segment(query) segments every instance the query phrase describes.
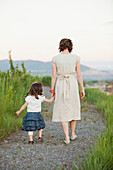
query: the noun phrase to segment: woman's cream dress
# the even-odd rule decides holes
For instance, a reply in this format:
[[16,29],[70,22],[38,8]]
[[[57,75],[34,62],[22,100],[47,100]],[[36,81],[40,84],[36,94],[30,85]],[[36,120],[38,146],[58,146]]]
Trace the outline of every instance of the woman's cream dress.
[[80,108],[80,101],[78,87],[78,83],[75,77],[76,69],[76,63],[81,60],[80,59],[77,55],[69,53],[70,54],[60,54],[52,58],[52,62],[54,62],[57,68],[57,74],[58,76],[55,89],[55,100],[53,110],[53,114],[52,121],[54,122],[58,122],[75,120],[79,120],[81,119]]

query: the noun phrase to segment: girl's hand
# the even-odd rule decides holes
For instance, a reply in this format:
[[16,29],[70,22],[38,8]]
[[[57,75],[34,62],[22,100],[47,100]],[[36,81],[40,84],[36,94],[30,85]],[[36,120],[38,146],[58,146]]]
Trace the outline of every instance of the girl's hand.
[[80,97],[82,100],[85,96],[84,88],[83,90],[81,90]]
[[55,93],[51,93],[53,94],[50,96],[55,98]]
[[17,116],[20,114],[20,111],[18,111],[16,112]]
[[52,98],[51,96],[52,102],[55,98],[55,97],[54,95]]

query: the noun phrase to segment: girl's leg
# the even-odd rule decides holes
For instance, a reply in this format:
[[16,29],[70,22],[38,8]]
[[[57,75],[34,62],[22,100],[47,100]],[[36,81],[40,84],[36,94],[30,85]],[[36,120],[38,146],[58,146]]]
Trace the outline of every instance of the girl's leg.
[[38,136],[41,137],[42,137],[42,129],[38,130]]
[[75,136],[75,130],[76,124],[76,120],[71,120],[73,121],[70,121],[71,134],[72,138],[73,137]]
[[43,142],[42,133],[42,129],[38,130],[38,137],[39,135],[38,141]]
[[29,141],[33,141],[33,131],[28,131],[29,139]]
[[65,138],[68,142],[69,140],[69,133],[68,126],[68,122],[61,122],[62,127],[65,135]]

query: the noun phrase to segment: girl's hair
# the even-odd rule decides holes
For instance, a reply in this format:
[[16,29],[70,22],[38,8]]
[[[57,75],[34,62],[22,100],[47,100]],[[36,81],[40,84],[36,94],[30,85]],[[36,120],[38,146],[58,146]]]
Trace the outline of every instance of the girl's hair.
[[73,45],[72,40],[65,38],[61,40],[59,44],[59,50],[60,52],[66,50],[64,49],[68,48],[68,51],[71,52],[73,48]]
[[42,85],[41,83],[33,83],[31,86],[30,90],[29,91],[26,95],[25,97],[27,97],[29,95],[34,95],[36,99],[40,99],[38,97],[38,95],[42,95],[43,93],[42,94],[43,90]]

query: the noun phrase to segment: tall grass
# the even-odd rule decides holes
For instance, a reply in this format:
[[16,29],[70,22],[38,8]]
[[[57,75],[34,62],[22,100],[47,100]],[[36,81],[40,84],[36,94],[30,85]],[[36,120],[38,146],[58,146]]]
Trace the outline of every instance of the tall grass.
[[13,65],[13,62],[10,55],[10,61],[9,59],[10,65],[10,70],[9,70],[6,72],[2,72],[0,71],[0,112],[0,140],[4,139],[7,136],[12,132],[19,129],[21,126],[23,114],[24,116],[26,112],[26,110],[21,113],[17,119],[17,117],[15,113],[24,103],[25,101],[25,97],[24,97],[28,91],[30,87],[33,82],[40,81],[43,85],[47,85],[47,79],[49,80],[48,83],[50,86],[51,78],[50,76],[39,77],[37,76],[34,77],[29,74],[26,73],[26,68],[24,67],[24,63],[21,64],[22,68],[22,70],[21,72],[18,68],[18,64],[15,68]]
[[[113,95],[109,96],[97,90],[93,89],[86,89],[86,100],[96,105],[97,109],[103,113],[104,114],[106,126],[106,131],[105,129],[104,133],[99,135],[96,141],[95,146],[93,146],[91,151],[88,154],[85,161],[82,161],[82,169],[89,170],[113,170]],[[76,167],[75,167],[75,169],[80,169]]]

